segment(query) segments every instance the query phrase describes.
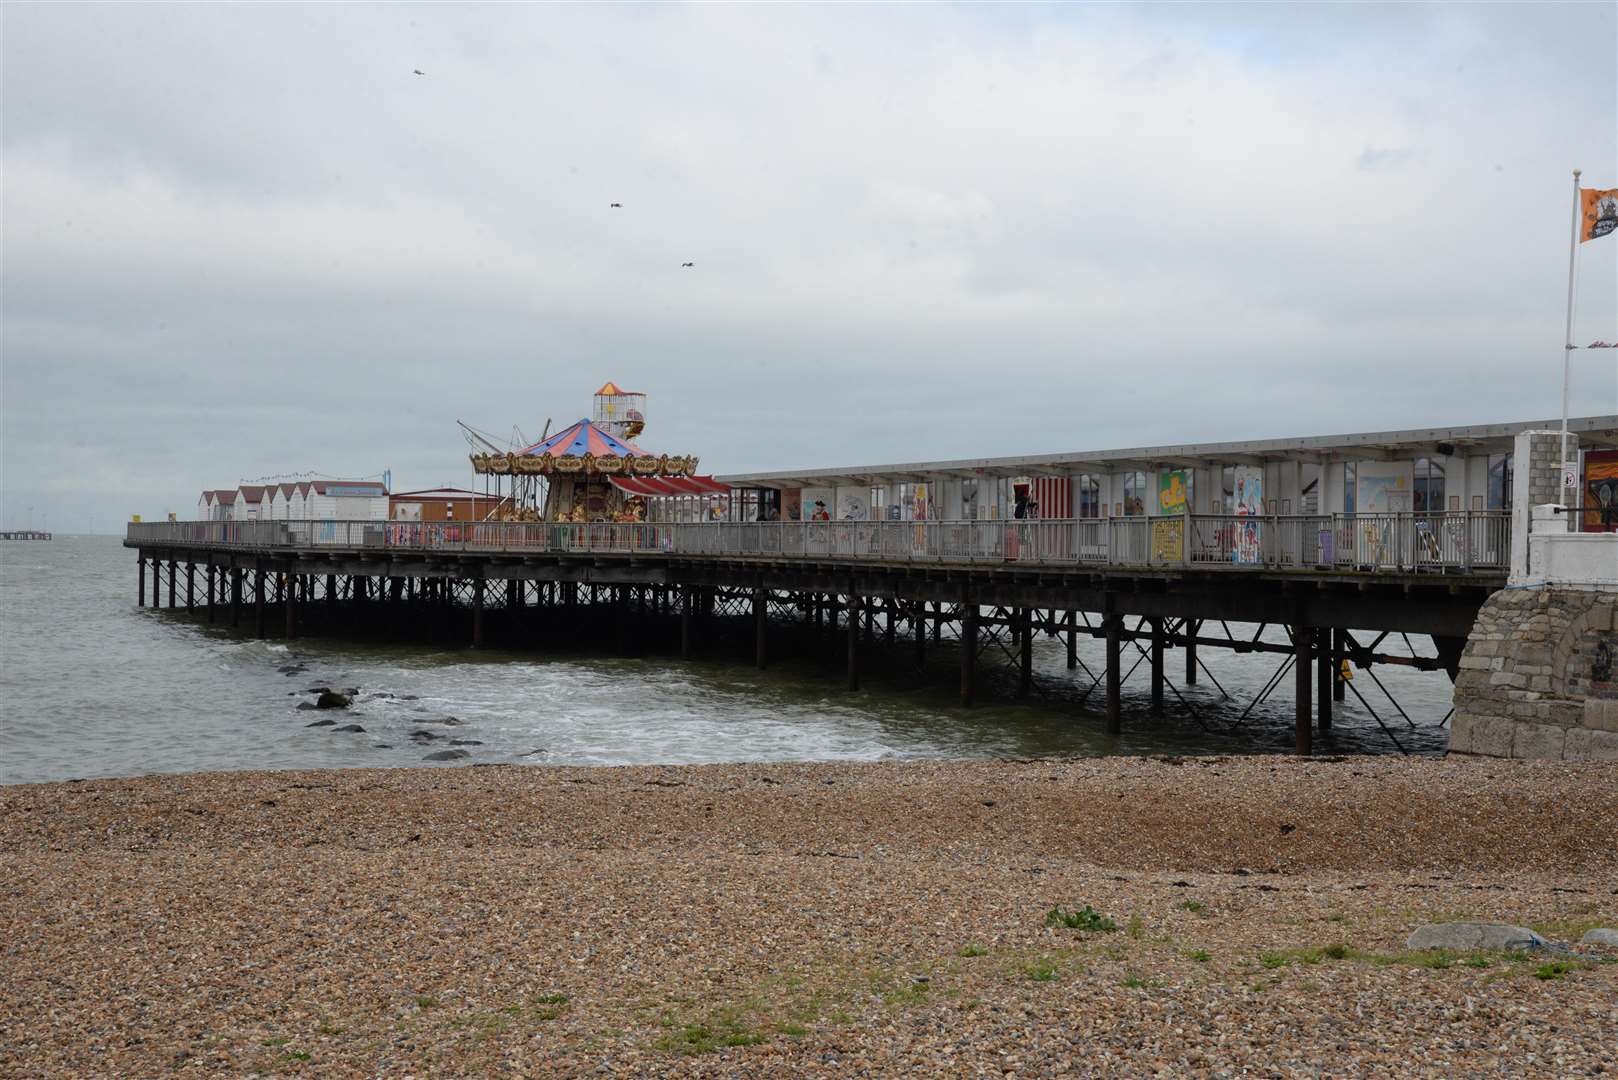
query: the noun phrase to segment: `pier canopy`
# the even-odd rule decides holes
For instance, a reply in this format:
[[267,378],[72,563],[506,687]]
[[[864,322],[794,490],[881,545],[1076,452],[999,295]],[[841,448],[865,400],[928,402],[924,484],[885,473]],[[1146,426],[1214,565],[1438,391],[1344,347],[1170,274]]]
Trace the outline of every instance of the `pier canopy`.
[[705,476],[685,477],[635,477],[613,478],[611,482],[613,486],[630,495],[646,496],[729,495],[730,487]]

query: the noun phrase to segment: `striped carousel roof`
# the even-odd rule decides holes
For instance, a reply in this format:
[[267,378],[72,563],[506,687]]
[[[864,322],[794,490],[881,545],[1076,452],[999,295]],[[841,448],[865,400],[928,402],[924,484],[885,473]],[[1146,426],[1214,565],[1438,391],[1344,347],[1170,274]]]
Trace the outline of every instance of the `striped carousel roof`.
[[613,436],[587,419],[581,420],[544,440],[519,451],[525,455],[548,455],[554,457],[578,457],[587,453],[596,457],[644,457],[647,453],[631,442]]

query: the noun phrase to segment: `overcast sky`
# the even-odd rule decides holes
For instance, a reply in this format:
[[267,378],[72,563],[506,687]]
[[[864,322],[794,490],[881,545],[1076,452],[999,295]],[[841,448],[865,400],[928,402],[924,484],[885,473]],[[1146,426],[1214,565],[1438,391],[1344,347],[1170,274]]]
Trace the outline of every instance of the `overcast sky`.
[[[1125,7],[12,5],[3,7],[3,523],[111,531],[131,513],[192,515],[199,490],[287,472],[359,477],[391,469],[396,488],[469,482],[458,418],[499,433],[577,420],[606,378],[650,394],[646,448],[700,455],[704,471],[722,472],[1483,422],[1558,415],[1572,167],[1592,186],[1618,186],[1618,22],[1614,5]],[[1618,339],[1618,235],[1583,246],[1577,341]],[[1573,413],[1618,411],[1614,354],[1580,353]]]

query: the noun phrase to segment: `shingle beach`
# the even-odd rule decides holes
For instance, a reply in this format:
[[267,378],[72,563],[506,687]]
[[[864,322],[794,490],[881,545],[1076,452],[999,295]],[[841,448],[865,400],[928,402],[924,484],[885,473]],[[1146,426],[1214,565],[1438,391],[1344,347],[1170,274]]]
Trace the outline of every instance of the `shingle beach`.
[[1411,954],[1404,940],[1421,923],[1473,918],[1516,923],[1571,944],[1590,926],[1618,926],[1618,767],[1461,760],[1300,760],[1269,757],[606,768],[474,768],[179,775],[0,788],[0,1074],[7,1076],[865,1076],[934,1075],[1581,1076],[1618,1068],[1618,955],[1579,945],[1568,956]]

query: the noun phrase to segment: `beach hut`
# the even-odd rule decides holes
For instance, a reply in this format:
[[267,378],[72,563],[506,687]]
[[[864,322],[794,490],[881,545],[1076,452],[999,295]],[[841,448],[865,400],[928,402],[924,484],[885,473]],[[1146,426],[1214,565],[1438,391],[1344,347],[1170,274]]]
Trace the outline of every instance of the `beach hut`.
[[352,481],[319,480],[311,482],[305,508],[305,516],[310,519],[348,521],[386,521],[389,515],[389,501],[387,489],[382,483],[371,481]]
[[269,517],[271,496],[269,487],[259,485],[243,485],[236,489],[233,501],[232,519],[238,521],[254,520]]

